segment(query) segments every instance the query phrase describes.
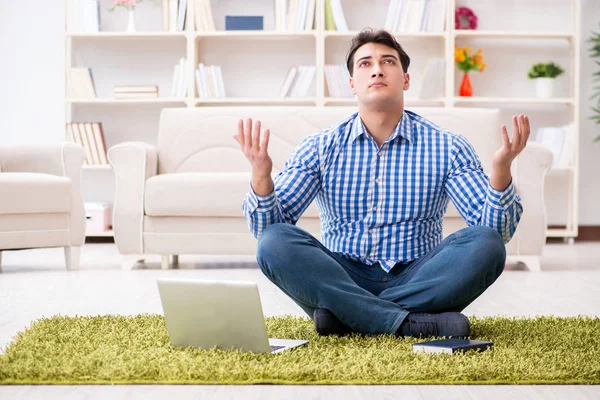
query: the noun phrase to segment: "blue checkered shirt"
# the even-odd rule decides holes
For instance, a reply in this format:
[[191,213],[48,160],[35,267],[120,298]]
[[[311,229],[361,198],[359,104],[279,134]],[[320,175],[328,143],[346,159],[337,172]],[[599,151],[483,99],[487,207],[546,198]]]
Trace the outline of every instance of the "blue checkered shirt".
[[472,146],[462,135],[449,132],[411,111],[406,109],[394,132],[380,148],[368,133],[357,113],[333,126],[309,136],[301,142],[286,162],[284,168],[274,179],[275,190],[267,196],[257,196],[251,187],[242,204],[243,212],[253,235],[258,238],[264,229],[274,223],[296,223],[311,202],[315,199],[321,218],[322,243],[331,251],[370,265],[378,262],[388,273],[396,263],[414,260],[433,250],[442,240],[442,221],[450,198],[468,225],[486,225],[498,231],[506,244],[513,235],[522,214],[522,203],[511,182],[503,192],[493,189]]

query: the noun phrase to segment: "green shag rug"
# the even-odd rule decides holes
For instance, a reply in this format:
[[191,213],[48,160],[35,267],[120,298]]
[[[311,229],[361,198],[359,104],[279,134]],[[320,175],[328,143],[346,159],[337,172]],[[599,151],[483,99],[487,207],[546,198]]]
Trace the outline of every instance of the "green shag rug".
[[269,337],[308,339],[309,344],[278,354],[259,354],[213,349],[174,348],[170,345],[164,318],[158,315],[141,315],[133,317],[114,316],[42,318],[17,335],[0,357],[0,384],[404,384],[600,384],[600,319],[587,317],[487,318],[471,317],[472,339],[492,340],[495,348],[479,353],[472,351],[454,354],[413,354],[411,344],[421,340],[413,338],[396,338],[390,335],[371,336],[323,337],[316,336],[311,319],[290,316],[267,318]]

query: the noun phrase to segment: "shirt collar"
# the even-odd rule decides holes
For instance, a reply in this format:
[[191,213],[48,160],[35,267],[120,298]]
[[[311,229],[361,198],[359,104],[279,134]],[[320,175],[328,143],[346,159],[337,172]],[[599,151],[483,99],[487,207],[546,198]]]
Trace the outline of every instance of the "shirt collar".
[[[412,122],[409,114],[404,109],[402,117],[388,141],[392,141],[398,136],[404,137],[406,139],[411,143],[413,139]],[[352,126],[350,138],[353,143],[359,136],[367,133],[367,132],[362,120],[357,112],[355,115]]]

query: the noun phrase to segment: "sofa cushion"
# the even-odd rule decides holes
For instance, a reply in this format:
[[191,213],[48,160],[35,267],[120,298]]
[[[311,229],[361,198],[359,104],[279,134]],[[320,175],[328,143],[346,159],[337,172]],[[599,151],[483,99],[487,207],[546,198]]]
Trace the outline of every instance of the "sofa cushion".
[[[150,178],[146,181],[145,196],[144,201],[145,215],[156,217],[177,216],[204,217],[243,217],[242,202],[250,188],[251,174],[240,172],[231,172],[227,173],[177,173],[157,175]],[[305,216],[318,217],[318,213],[314,204],[305,211]]]
[[62,213],[71,211],[71,180],[66,177],[40,173],[30,173],[6,172],[0,174],[0,214],[57,213]]

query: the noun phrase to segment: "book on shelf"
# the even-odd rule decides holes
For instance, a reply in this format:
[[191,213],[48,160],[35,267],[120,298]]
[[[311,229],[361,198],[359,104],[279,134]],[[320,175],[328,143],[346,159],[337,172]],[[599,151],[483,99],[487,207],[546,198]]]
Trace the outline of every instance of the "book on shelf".
[[66,28],[68,32],[95,33],[101,31],[100,12],[100,4],[99,0],[67,0],[66,5],[66,18],[67,24]]
[[186,13],[188,0],[163,0],[162,5],[162,19],[163,31],[176,32],[184,30],[186,25]]
[[264,30],[263,16],[239,16],[225,15],[225,27],[226,31],[247,30]]
[[326,30],[333,31],[348,32],[348,26],[344,14],[342,5],[340,0],[325,0],[325,20]]
[[107,165],[108,163],[106,152],[106,146],[102,124],[97,122],[72,122],[66,124],[66,141],[76,143],[82,146],[85,152],[85,165]]
[[288,72],[279,93],[279,97],[304,97],[307,95],[316,73],[316,66],[294,66],[289,68]]
[[424,99],[429,99],[443,97],[444,95],[445,73],[446,64],[445,63],[445,59],[441,57],[435,57],[428,60],[423,74],[419,94],[419,98]]
[[350,98],[354,97],[351,91],[349,83],[350,77],[349,73],[345,65],[333,65],[329,64],[325,66],[325,73],[326,83],[329,94],[330,97],[343,98]]
[[313,29],[315,18],[316,0],[290,0],[289,4],[284,0],[275,0],[275,30],[282,32],[292,32],[309,31]]
[[95,86],[93,80],[91,68],[70,68],[67,75],[67,95],[71,98],[95,98],[96,96]]
[[186,72],[188,66],[188,62],[186,58],[182,57],[177,65],[175,65],[172,83],[171,97],[186,97],[188,88],[188,80]]
[[443,32],[445,27],[446,7],[446,0],[390,0],[384,28],[391,32],[406,33],[429,32]]
[[195,71],[196,85],[198,96],[202,99],[209,99],[224,98],[226,97],[224,83],[221,66],[215,65],[208,66],[200,63]]
[[195,9],[195,13],[194,17],[195,25],[196,30],[202,32],[212,32],[216,31],[215,23],[214,22],[210,0],[194,0]]

